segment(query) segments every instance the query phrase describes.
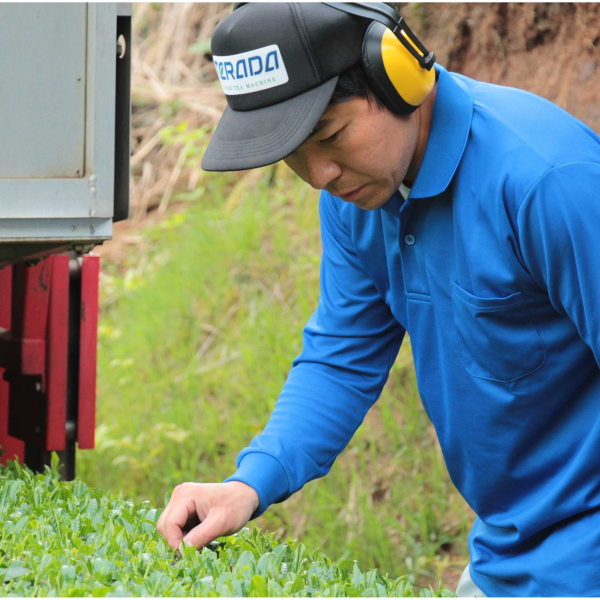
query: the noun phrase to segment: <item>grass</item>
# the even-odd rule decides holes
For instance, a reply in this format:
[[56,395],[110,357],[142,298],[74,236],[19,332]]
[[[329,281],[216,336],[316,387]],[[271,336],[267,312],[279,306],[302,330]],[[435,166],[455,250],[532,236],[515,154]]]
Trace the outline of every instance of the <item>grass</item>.
[[[391,580],[372,569],[363,573],[355,560],[334,562],[318,549],[311,550],[289,537],[284,541],[275,540],[273,532],[264,535],[258,528],[244,528],[236,534],[219,538],[198,552],[195,547],[185,545],[179,553],[169,547],[155,527],[162,511],[150,507],[146,501],[138,503],[88,488],[79,478],[70,483],[58,480],[58,456],[54,452],[52,470],[47,466],[44,473],[34,474],[14,460],[0,471],[0,595],[24,597],[159,597],[315,597],[342,597],[355,596],[399,597],[415,595],[415,590],[404,576]],[[437,590],[424,588],[418,592],[421,597],[454,595],[440,584]]]
[[[317,193],[292,175],[284,165],[247,173],[241,180],[229,174],[208,174],[196,192],[178,198],[191,200],[185,210],[144,231],[143,251],[132,251],[127,265],[103,264],[101,324],[99,329],[97,443],[95,451],[77,451],[77,473],[89,485],[161,507],[165,494],[184,481],[220,482],[234,472],[236,455],[264,428],[295,358],[301,351],[301,330],[317,305],[319,290],[320,239]],[[250,524],[275,533],[277,540],[291,535],[339,560],[352,559],[394,577],[406,575],[412,584],[436,585],[439,575],[454,565],[457,574],[468,561],[466,541],[473,515],[450,481],[433,428],[419,401],[408,338],[399,354],[383,394],[326,477],[310,483],[285,502],[274,506]]]

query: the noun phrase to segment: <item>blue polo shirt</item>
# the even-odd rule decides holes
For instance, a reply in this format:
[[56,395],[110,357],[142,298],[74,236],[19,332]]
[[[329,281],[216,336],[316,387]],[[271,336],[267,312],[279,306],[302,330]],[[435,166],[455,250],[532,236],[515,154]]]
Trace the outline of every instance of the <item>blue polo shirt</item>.
[[397,192],[379,210],[367,211],[322,191],[319,204],[323,250],[319,304],[303,330],[303,352],[296,358],[266,428],[238,456],[236,473],[225,481],[240,480],[255,488],[261,500],[254,519],[275,502],[282,502],[309,481],[326,475],[381,393],[406,331],[410,336],[420,395],[425,409],[435,427],[452,481],[478,516],[469,537],[472,579],[488,596],[600,596],[600,139],[591,129],[555,105],[528,92],[476,81],[435,66],[439,76],[430,135],[421,168],[405,203]]

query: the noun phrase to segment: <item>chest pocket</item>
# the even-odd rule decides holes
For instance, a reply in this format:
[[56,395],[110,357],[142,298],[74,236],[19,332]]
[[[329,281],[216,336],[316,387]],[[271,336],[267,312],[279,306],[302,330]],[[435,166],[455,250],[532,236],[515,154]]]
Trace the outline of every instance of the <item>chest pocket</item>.
[[516,293],[504,298],[479,298],[467,292],[455,283],[451,292],[458,348],[466,371],[474,377],[508,383],[532,373],[540,368],[546,360],[546,352],[544,344],[535,328],[521,294]]

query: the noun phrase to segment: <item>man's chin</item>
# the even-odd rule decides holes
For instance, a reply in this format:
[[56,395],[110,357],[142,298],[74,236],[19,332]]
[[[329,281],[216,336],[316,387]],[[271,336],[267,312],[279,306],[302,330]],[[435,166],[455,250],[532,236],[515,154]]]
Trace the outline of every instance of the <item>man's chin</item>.
[[363,197],[359,197],[356,201],[352,202],[359,208],[366,210],[375,210],[379,208],[385,204],[389,199],[389,197],[385,197],[380,194],[367,194]]

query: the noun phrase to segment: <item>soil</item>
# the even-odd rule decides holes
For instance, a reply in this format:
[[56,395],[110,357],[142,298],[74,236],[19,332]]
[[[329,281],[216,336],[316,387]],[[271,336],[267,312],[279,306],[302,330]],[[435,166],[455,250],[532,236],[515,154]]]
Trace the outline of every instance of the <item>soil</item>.
[[524,89],[539,95],[557,104],[600,134],[600,3],[403,3],[398,5],[400,12],[428,49],[436,54],[436,61],[450,70],[478,80]]

